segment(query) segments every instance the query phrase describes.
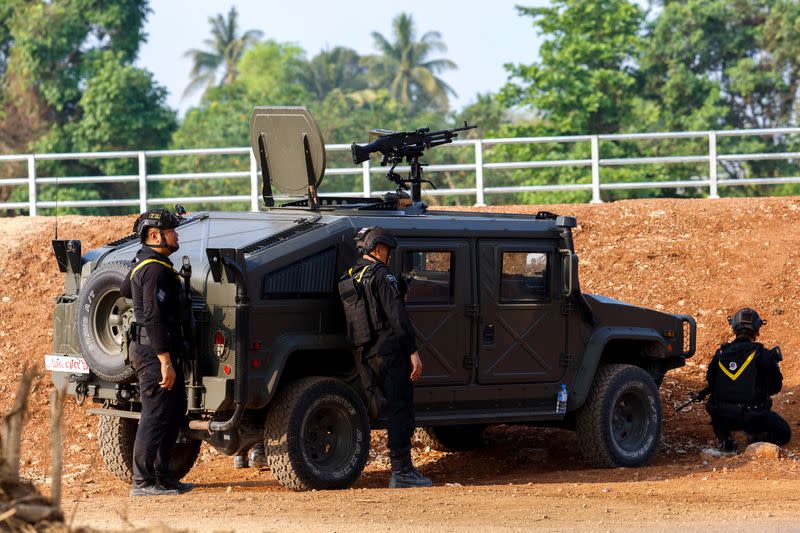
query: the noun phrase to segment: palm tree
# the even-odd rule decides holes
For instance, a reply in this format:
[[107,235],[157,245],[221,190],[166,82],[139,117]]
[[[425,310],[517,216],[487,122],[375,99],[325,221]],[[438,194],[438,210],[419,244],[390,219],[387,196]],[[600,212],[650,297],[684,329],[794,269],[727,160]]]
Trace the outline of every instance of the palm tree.
[[184,57],[192,58],[193,66],[190,76],[190,82],[183,94],[184,98],[201,87],[209,88],[215,85],[220,68],[224,69],[219,85],[231,85],[237,76],[237,65],[246,49],[256,43],[262,38],[263,32],[256,30],[249,30],[240,36],[238,24],[238,13],[235,7],[231,7],[226,18],[221,14],[208,18],[211,28],[212,37],[205,40],[206,50],[192,49],[185,52]]
[[447,59],[428,59],[433,52],[444,52],[448,49],[442,40],[440,32],[428,31],[416,42],[416,29],[411,15],[401,12],[392,22],[394,42],[390,41],[378,32],[371,32],[374,42],[381,55],[372,57],[369,61],[371,74],[376,85],[388,88],[391,95],[401,103],[413,109],[448,109],[448,95],[456,95],[455,91],[436,75],[444,71],[458,68],[455,63]]
[[357,52],[349,48],[343,47],[336,47],[330,50],[323,50],[313,57],[307,65],[307,69],[301,73],[300,80],[304,87],[319,101],[323,101],[328,94],[337,89],[345,93],[363,90],[367,87],[366,74],[366,68],[362,63],[361,59]]

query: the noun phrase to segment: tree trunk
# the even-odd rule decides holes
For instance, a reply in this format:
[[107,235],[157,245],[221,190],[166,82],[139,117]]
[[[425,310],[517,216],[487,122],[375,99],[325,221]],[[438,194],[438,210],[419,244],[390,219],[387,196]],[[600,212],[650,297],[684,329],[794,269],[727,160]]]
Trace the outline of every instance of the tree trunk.
[[51,505],[53,510],[57,512],[60,508],[61,498],[62,468],[62,448],[61,421],[63,416],[64,402],[66,394],[66,385],[59,390],[54,389],[51,393],[50,402],[51,436],[51,459],[52,463],[51,476]]
[[24,417],[27,407],[27,400],[31,390],[33,381],[39,375],[24,367],[20,380],[13,407],[4,415],[2,422],[2,450],[0,450],[0,484],[15,484],[19,482],[19,475],[21,440]]

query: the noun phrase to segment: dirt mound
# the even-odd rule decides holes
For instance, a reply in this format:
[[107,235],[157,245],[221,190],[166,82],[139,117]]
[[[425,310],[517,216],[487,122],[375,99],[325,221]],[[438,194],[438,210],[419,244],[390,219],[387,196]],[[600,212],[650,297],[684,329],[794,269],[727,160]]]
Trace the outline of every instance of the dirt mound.
[[[800,364],[794,354],[800,353],[800,332],[794,319],[799,315],[800,242],[800,198],[626,201],[608,204],[492,207],[487,211],[534,213],[540,209],[578,217],[575,244],[580,260],[582,290],[635,304],[696,317],[698,324],[698,354],[683,368],[669,373],[662,388],[665,406],[665,438],[660,461],[671,461],[692,450],[707,446],[712,437],[705,413],[699,408],[675,416],[672,407],[686,398],[689,390],[701,388],[707,363],[716,346],[730,335],[725,318],[741,306],[755,307],[768,322],[761,340],[768,346],[780,343],[784,353],[784,390],[775,398],[775,408],[794,424],[799,411],[794,395],[800,375]],[[4,282],[0,287],[0,411],[9,407],[20,369],[28,363],[42,369],[43,355],[52,349],[52,300],[63,290],[64,276],[59,273],[50,245],[55,219],[41,217],[0,219],[0,268]],[[96,483],[98,493],[109,476],[102,468],[96,450],[96,420],[70,399],[66,412],[65,459],[67,478],[79,476],[85,490],[86,482]],[[45,374],[33,394],[23,457],[27,475],[44,482],[48,473],[47,399],[51,384]],[[84,252],[130,233],[133,217],[68,217],[59,218],[59,236],[82,240]],[[521,437],[512,430],[496,437],[502,443],[521,439],[527,448],[555,447],[553,439],[574,448],[571,436],[544,432],[533,438],[525,429]],[[485,464],[502,464],[507,445],[492,447],[499,455]],[[204,458],[200,460],[226,466],[228,459]],[[569,456],[560,460],[567,469],[573,469]],[[451,459],[454,467],[471,468],[455,459]],[[209,480],[217,479],[216,469],[209,469]],[[795,440],[787,446],[790,454],[796,452]],[[424,462],[428,456],[419,449],[419,459]],[[474,475],[480,477],[483,467],[477,467]]]

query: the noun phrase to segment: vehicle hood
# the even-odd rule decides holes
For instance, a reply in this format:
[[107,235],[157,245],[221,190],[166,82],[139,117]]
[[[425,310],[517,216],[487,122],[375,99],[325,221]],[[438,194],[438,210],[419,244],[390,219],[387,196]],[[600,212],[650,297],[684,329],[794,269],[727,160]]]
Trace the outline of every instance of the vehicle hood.
[[611,326],[630,327],[652,328],[657,330],[674,328],[676,317],[675,315],[627,303],[604,296],[592,294],[583,294],[591,310],[596,327],[607,327]]

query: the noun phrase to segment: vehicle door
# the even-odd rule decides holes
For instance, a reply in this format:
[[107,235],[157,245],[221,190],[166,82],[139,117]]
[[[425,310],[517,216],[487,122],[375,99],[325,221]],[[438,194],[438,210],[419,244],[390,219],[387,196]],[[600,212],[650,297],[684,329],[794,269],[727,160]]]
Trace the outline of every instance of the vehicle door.
[[566,332],[566,316],[561,312],[559,254],[556,242],[545,240],[523,240],[513,241],[480,239],[478,243],[479,314],[478,355],[478,381],[482,383],[532,383],[555,382],[563,376],[566,365],[560,355],[565,352]]
[[475,349],[472,322],[466,313],[467,307],[474,299],[474,291],[471,282],[471,265],[468,240],[464,239],[417,239],[401,238],[392,260],[393,270],[404,274],[408,281],[406,305],[415,333],[418,350],[423,361],[424,371],[416,386],[467,383],[469,378],[469,369],[464,366],[471,359]]

